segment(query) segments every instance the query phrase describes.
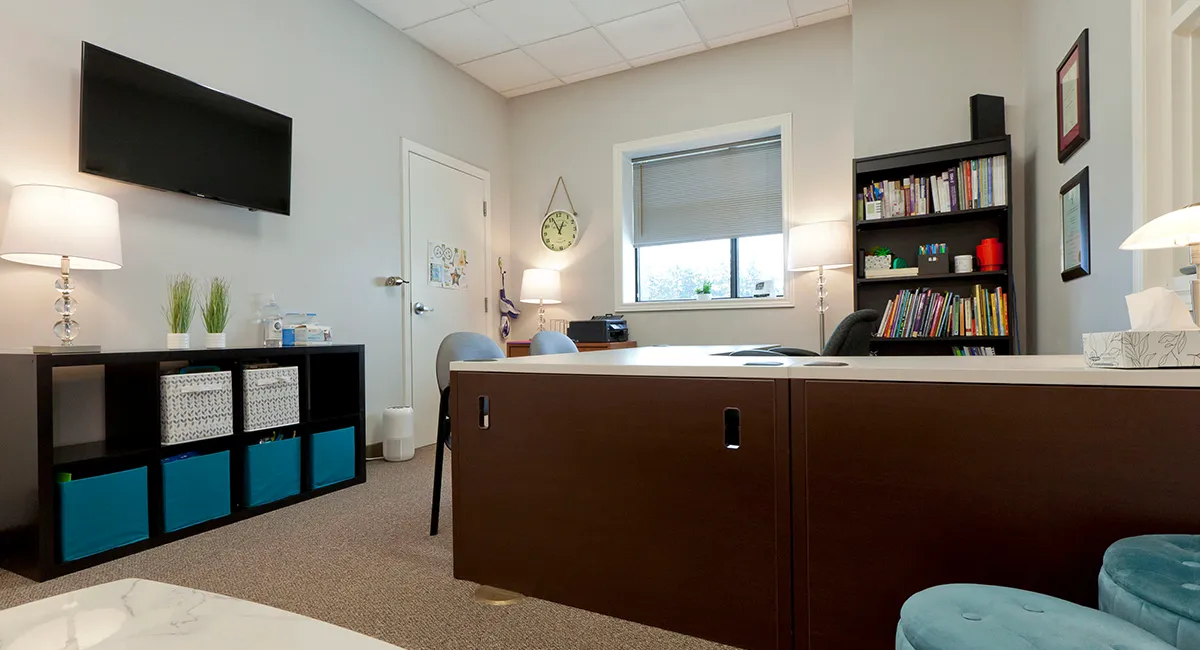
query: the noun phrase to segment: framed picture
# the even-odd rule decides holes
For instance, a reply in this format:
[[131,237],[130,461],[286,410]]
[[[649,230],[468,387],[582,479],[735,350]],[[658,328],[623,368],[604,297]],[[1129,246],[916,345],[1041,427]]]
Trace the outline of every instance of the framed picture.
[[1060,191],[1060,200],[1062,235],[1062,268],[1061,277],[1064,282],[1085,276],[1090,274],[1090,211],[1089,168],[1084,168],[1080,173],[1063,185]]
[[1085,29],[1068,52],[1057,70],[1056,81],[1057,108],[1058,116],[1057,123],[1058,159],[1061,164],[1067,160],[1090,139],[1089,44],[1089,31]]

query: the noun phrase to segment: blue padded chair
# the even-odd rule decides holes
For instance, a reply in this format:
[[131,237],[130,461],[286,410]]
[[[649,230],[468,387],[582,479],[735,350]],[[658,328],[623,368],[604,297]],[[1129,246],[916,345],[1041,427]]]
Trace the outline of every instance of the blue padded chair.
[[540,331],[534,335],[531,341],[530,352],[532,356],[555,354],[577,353],[578,349],[575,343],[567,335],[554,331]]
[[504,358],[504,354],[500,347],[491,339],[484,335],[471,332],[457,332],[449,335],[440,344],[436,358],[436,374],[440,392],[440,402],[438,418],[434,481],[431,512],[430,536],[437,535],[439,522],[444,450],[450,446],[451,432],[451,416],[449,412],[450,394],[450,363],[457,361],[478,361]]
[[1200,536],[1180,535],[1149,535],[1124,539],[1114,544],[1106,551],[1099,577],[1100,609],[1136,625],[1181,650],[1200,650]]
[[1113,650],[1172,650],[1170,646],[1151,634],[1127,622],[1099,611],[1037,593],[1001,587],[969,584],[953,584],[934,587],[913,595],[903,605],[896,637],[896,650]]

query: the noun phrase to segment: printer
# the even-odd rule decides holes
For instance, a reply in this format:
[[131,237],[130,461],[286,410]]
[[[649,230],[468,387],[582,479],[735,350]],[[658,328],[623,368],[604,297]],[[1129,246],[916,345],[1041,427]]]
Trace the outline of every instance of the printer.
[[622,315],[606,314],[602,316],[593,316],[590,320],[570,321],[568,327],[567,334],[569,338],[581,343],[599,343],[622,342],[628,341],[629,336],[627,323]]

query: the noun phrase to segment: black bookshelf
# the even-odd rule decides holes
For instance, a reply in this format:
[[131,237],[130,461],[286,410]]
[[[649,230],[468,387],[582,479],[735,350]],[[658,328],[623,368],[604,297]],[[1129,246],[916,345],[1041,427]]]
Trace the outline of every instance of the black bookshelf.
[[[1018,307],[1013,273],[1016,242],[1013,237],[1013,164],[1010,138],[1005,136],[858,159],[854,161],[855,189],[852,204],[855,217],[854,249],[868,252],[877,246],[886,246],[913,266],[917,266],[917,250],[920,245],[938,242],[947,243],[949,257],[975,253],[975,248],[984,238],[997,237],[1004,245],[1004,266],[1000,271],[977,271],[966,274],[943,273],[902,277],[866,278],[860,262],[856,262],[854,299],[855,309],[874,309],[883,314],[888,303],[903,289],[930,289],[936,292],[952,291],[967,297],[976,284],[987,290],[1002,288],[1008,294],[1009,308],[1008,336],[888,338],[875,337],[871,344],[872,354],[885,356],[896,355],[910,356],[951,355],[954,347],[993,347],[998,355],[1018,354]],[[1006,161],[1008,176],[1004,205],[923,215],[886,218],[867,221],[859,219],[857,192],[875,182],[900,180],[909,176],[935,176],[964,161],[1003,155]]]
[[[80,353],[72,354],[0,353],[0,458],[0,476],[10,499],[0,502],[0,567],[41,582],[365,482],[365,349],[360,344],[316,347]],[[56,473],[68,472],[82,478],[142,467],[148,468],[150,538],[79,559],[62,561],[59,552],[59,505],[56,493]],[[161,445],[159,377],[166,368],[202,364],[233,371],[233,435],[166,446]],[[162,514],[162,460],[187,452],[206,454],[229,451],[231,459],[230,514],[179,530],[165,531]],[[55,371],[73,367],[95,367],[103,372],[104,440],[65,445],[54,445]],[[255,507],[244,503],[241,467],[247,448],[275,432],[298,435],[301,441],[301,493]],[[244,431],[242,369],[259,361],[299,367],[300,424],[258,431]],[[354,428],[355,463],[353,479],[322,487],[311,488],[308,461],[314,434],[342,428]]]

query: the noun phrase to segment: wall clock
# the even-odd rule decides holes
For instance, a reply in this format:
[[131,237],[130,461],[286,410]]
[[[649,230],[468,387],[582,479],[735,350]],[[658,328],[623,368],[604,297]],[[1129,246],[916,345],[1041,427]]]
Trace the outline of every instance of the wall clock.
[[542,242],[549,250],[557,252],[565,251],[574,244],[578,236],[578,221],[573,213],[563,210],[559,210],[548,213],[542,224],[541,231]]

